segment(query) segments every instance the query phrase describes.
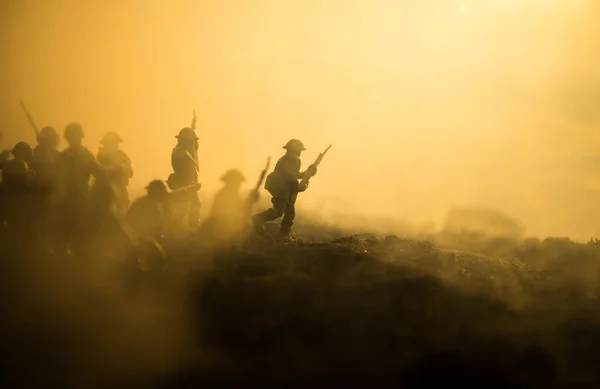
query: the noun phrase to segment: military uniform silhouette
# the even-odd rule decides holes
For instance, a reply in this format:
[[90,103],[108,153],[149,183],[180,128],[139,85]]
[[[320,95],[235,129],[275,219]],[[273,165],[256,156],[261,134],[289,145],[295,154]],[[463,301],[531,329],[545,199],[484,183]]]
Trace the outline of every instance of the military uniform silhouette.
[[29,144],[25,142],[18,142],[12,150],[13,159],[4,161],[2,172],[2,202],[1,206],[2,210],[3,218],[6,223],[9,230],[15,234],[13,236],[24,237],[28,235],[32,235],[35,230],[35,221],[39,188],[35,173],[30,166],[33,156],[33,150]]
[[301,164],[300,156],[302,151],[306,150],[302,142],[296,139],[291,139],[283,148],[287,150],[286,154],[278,160],[273,172],[267,176],[265,187],[272,196],[272,208],[258,214],[253,217],[253,222],[257,232],[263,233],[263,226],[265,222],[273,220],[283,216],[281,224],[280,233],[283,238],[289,238],[295,217],[295,204],[298,193],[306,190],[306,187],[298,183],[306,174],[311,175],[315,173],[317,169],[312,166],[305,172],[300,172]]
[[[2,170],[3,163],[6,161],[10,160],[12,157],[12,150],[6,149],[4,150],[0,149],[0,170]],[[0,133],[0,140],[2,139],[3,135],[4,134]],[[2,182],[2,177],[0,174],[0,185]]]
[[210,239],[215,243],[230,242],[240,235],[244,227],[244,218],[250,205],[259,199],[256,195],[248,197],[244,197],[240,192],[241,185],[245,182],[245,178],[239,170],[235,169],[231,169],[224,174],[221,178],[225,185],[215,195],[210,214],[206,221],[202,225],[202,234]]
[[43,128],[37,136],[37,141],[38,143],[34,150],[34,158],[32,166],[36,173],[40,182],[47,186],[51,186],[54,184],[56,177],[56,163],[59,153],[58,149],[59,139],[59,135],[53,127],[48,126]]
[[[198,162],[196,158],[197,142],[198,138],[193,128],[187,127],[182,129],[176,137],[178,139],[178,143],[172,151],[171,161],[173,172],[169,177],[168,182],[170,189],[175,190],[198,183]],[[187,206],[187,221],[189,227],[194,228],[198,226],[201,204],[196,191],[185,191],[177,196],[180,202]]]
[[103,176],[107,184],[111,186],[116,196],[115,201],[116,208],[119,213],[124,215],[127,211],[129,204],[129,197],[127,188],[130,180],[133,176],[133,172],[130,159],[124,151],[119,148],[119,144],[124,140],[115,132],[110,131],[106,133],[101,141],[102,146],[97,155],[98,164],[103,168],[104,172]]
[[33,150],[29,144],[25,142],[18,142],[11,152],[14,158],[4,161],[2,172],[3,182],[6,188],[16,189],[25,187],[29,187],[34,183],[35,177],[35,171],[31,169],[31,164],[34,156],[33,154]]
[[137,239],[144,239],[148,238],[160,240],[169,215],[168,202],[169,191],[165,183],[160,180],[153,180],[146,188],[148,194],[135,200],[131,205],[127,213],[126,219],[134,234]]
[[0,168],[1,168],[3,163],[6,161],[10,160],[12,157],[12,150],[3,150],[1,151],[0,152]]
[[133,245],[132,238],[124,221],[116,208],[117,197],[111,185],[104,180],[97,182],[91,192],[90,202],[91,206],[89,215],[91,246],[89,252],[92,277],[89,281],[102,292],[115,292],[119,284],[121,271],[133,252]]
[[164,181],[158,180],[153,180],[146,188],[148,194],[135,200],[131,205],[127,213],[126,220],[132,232],[138,252],[141,258],[141,263],[145,262],[145,266],[150,268],[164,261],[164,254],[161,243],[164,229],[170,216],[169,206],[168,205],[169,191]]
[[85,133],[79,123],[71,123],[65,128],[64,137],[68,143],[68,147],[60,153],[57,159],[57,183],[53,195],[54,210],[58,225],[58,231],[61,235],[61,241],[67,244],[70,249],[74,251],[83,249],[90,226],[87,218],[89,211],[90,189],[89,183],[92,176],[96,176],[100,173],[100,169],[93,154],[81,144]]

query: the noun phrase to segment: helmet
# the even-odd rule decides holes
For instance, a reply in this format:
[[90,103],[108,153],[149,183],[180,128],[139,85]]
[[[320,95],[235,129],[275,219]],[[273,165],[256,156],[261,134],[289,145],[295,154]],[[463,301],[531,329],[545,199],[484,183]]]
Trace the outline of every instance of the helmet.
[[196,140],[199,139],[194,129],[190,127],[186,127],[181,130],[180,131],[176,138],[192,140]]
[[47,126],[43,128],[42,128],[39,133],[39,138],[46,139],[53,139],[58,138],[58,134],[56,130],[51,126]]
[[306,149],[301,141],[297,139],[292,139],[284,146],[282,147],[285,149],[289,149],[301,151],[307,150]]
[[53,143],[58,143],[59,139],[59,136],[57,132],[54,128],[50,126],[45,126],[47,127],[42,128],[39,133],[37,137],[38,144],[39,143],[45,140],[49,141]]
[[33,150],[31,146],[27,143],[25,142],[18,142],[14,147],[12,151],[13,155],[17,158],[21,158],[25,160],[27,160],[33,158]]
[[64,138],[68,140],[71,139],[81,139],[84,137],[84,133],[82,128],[80,124],[75,122],[71,122],[73,123],[68,124],[65,129],[64,132]]
[[169,193],[169,190],[165,182],[161,180],[153,180],[147,185],[145,189],[147,190],[148,195],[155,197],[160,197],[165,195]]
[[102,144],[114,144],[122,142],[123,140],[117,133],[113,131],[108,131],[103,137],[100,142]]
[[221,180],[226,183],[241,183],[245,181],[245,178],[243,174],[237,169],[229,169],[221,178]]

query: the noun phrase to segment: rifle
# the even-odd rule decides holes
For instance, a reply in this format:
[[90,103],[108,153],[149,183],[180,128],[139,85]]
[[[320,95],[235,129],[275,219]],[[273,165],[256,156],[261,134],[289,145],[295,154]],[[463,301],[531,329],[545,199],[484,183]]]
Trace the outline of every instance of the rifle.
[[39,128],[35,123],[32,116],[27,109],[24,104],[23,101],[20,101],[22,108],[24,112],[29,123],[33,129],[37,138],[38,134],[39,136]]
[[[323,159],[325,155],[330,149],[333,145],[329,145],[323,152],[319,154],[315,161],[311,166],[315,167],[315,168],[320,164]],[[304,185],[308,186],[309,180],[315,175],[313,174],[309,174],[311,175],[306,174],[302,179],[300,185]]]
[[256,199],[260,190],[261,187],[264,181],[270,166],[270,162],[271,158],[269,157],[268,156],[266,165],[264,170],[262,170],[257,183],[253,190],[250,192],[247,205],[246,214],[249,215],[251,211],[252,206],[254,203],[253,199]]
[[169,192],[170,195],[176,195],[184,192],[191,191],[196,191],[200,190],[201,186],[201,184],[199,183],[195,183],[197,184],[194,184],[178,188]]
[[270,166],[270,157],[268,157],[267,160],[267,162],[264,170],[262,171],[258,181],[253,191],[254,193],[258,193],[263,183]]
[[[196,170],[197,174],[199,172],[198,159],[198,145],[196,140],[195,143],[195,156],[194,163]],[[196,121],[197,119],[195,110],[193,110],[193,116],[191,124],[191,128],[195,131],[196,131]]]

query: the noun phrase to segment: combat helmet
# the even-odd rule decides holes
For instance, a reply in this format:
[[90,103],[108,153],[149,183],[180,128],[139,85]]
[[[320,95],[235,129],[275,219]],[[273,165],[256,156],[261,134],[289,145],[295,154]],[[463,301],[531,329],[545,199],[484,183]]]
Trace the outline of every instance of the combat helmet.
[[123,139],[114,131],[108,131],[103,137],[100,142],[102,145],[111,144],[115,144],[123,142]]
[[243,174],[237,169],[230,169],[221,177],[221,181],[225,182],[226,184],[233,183],[240,183],[245,182],[245,178]]
[[287,143],[283,148],[288,150],[292,149],[291,150],[303,151],[306,150],[303,143],[300,140],[296,139],[291,139],[291,140],[287,142]]
[[56,130],[51,126],[47,126],[43,128],[42,128],[39,133],[37,137],[38,144],[44,141],[48,141],[52,143],[53,144],[58,144],[59,138],[59,136]]
[[197,140],[199,139],[194,129],[190,127],[186,127],[182,129],[181,129],[176,138],[180,139],[189,140]]
[[153,180],[146,186],[147,194],[152,197],[162,197],[166,196],[169,192],[169,190],[166,183],[162,180]]
[[28,160],[29,160],[33,158],[33,150],[31,146],[26,142],[18,142],[14,147],[12,151],[13,156],[17,159]]
[[81,140],[84,136],[84,132],[80,124],[75,122],[71,122],[73,123],[68,124],[65,129],[63,135],[66,140]]

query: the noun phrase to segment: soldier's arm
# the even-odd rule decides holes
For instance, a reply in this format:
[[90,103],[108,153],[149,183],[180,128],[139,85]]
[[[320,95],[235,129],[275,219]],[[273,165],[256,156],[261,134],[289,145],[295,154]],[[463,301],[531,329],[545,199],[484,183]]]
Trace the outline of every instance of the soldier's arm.
[[299,175],[299,179],[311,178],[312,176],[316,175],[317,171],[316,165],[312,164],[303,172],[300,172]]
[[88,165],[89,172],[93,175],[97,177],[103,175],[105,171],[98,162],[96,158],[90,151],[86,149],[84,152],[84,156],[83,157],[85,160],[87,167]]
[[275,169],[284,179],[287,182],[295,188],[298,184],[300,164],[299,165],[299,160],[284,157],[278,161]]
[[189,165],[194,162],[190,158],[187,151],[181,148],[175,148],[172,153],[171,163],[174,172],[178,174],[185,174],[189,169]]
[[96,158],[98,167],[102,169],[104,172],[108,172],[112,173],[117,172],[121,169],[120,167],[113,159],[106,155],[99,153]]
[[132,167],[131,161],[127,156],[123,166],[123,167],[126,178],[132,178],[134,174]]

